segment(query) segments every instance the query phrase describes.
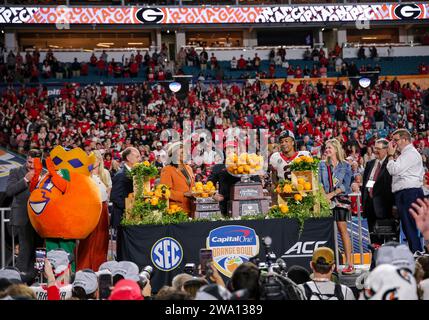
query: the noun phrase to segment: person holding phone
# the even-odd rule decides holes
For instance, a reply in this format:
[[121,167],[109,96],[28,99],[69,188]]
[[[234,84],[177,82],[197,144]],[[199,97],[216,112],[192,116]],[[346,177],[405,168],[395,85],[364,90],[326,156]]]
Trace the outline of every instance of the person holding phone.
[[44,262],[44,269],[43,280],[46,279],[46,282],[41,282],[33,284],[30,288],[34,291],[38,300],[65,300],[71,297],[72,293],[72,285],[70,284],[71,270],[71,264],[70,255],[63,249],[56,249],[47,252]]
[[17,229],[18,233],[19,252],[18,254],[16,266],[21,272],[30,274],[34,273],[34,268],[36,247],[43,242],[34,229],[29,219],[27,209],[27,203],[30,196],[30,183],[35,175],[34,162],[34,158],[40,158],[42,155],[42,151],[35,149],[33,149],[28,152],[25,165],[11,170],[9,174],[6,191],[6,196],[14,198],[11,207],[11,225]]
[[212,249],[209,249],[204,248],[200,249],[200,274],[205,277],[205,279],[211,283],[214,283],[224,287],[226,287],[225,283],[222,277],[219,273],[214,264],[213,261]]
[[[413,218],[409,212],[411,205],[419,199],[424,199],[423,188],[423,184],[424,170],[422,157],[413,145],[411,141],[411,135],[409,131],[405,129],[397,129],[392,136],[393,140],[389,142],[388,149],[388,162],[386,167],[392,178],[392,191],[395,197],[395,201],[400,219],[402,224],[402,228],[407,239],[409,247],[412,252],[422,251],[422,244],[416,224]],[[400,153],[396,156],[397,151]]]

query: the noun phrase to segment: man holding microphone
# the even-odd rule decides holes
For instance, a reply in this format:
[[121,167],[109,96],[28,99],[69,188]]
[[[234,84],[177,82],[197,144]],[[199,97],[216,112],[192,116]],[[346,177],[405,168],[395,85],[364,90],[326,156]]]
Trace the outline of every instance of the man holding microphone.
[[[411,135],[407,129],[398,129],[392,134],[393,141],[389,142],[388,151],[388,158],[387,169],[392,177],[392,191],[395,196],[395,202],[397,207],[403,230],[407,239],[411,252],[422,251],[422,245],[419,237],[419,233],[414,220],[409,211],[412,203],[419,199],[423,199],[424,195],[422,191],[424,171],[422,158],[411,142]],[[395,158],[396,151],[399,151],[400,155]]]

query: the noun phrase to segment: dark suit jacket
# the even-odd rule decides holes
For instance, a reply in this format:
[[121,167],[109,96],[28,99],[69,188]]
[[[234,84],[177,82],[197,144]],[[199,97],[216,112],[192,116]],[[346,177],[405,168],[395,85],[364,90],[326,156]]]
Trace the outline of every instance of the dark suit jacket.
[[[219,188],[218,192],[225,198],[220,204],[222,212],[225,215],[227,212],[227,204],[230,199],[231,188],[236,182],[240,181],[240,178],[235,177],[227,172],[225,164],[217,164],[212,167],[212,171],[209,177],[208,176],[208,181],[212,181],[214,185],[219,182]],[[251,180],[256,182],[260,182],[259,176],[252,176]]]
[[29,223],[29,219],[27,209],[27,203],[30,195],[29,186],[24,178],[28,171],[25,165],[11,170],[8,179],[6,191],[7,196],[14,198],[11,205],[11,224],[15,226],[23,226]]
[[112,211],[111,223],[112,227],[117,228],[120,224],[121,219],[123,214],[125,210],[125,200],[129,194],[133,192],[133,182],[128,175],[128,171],[124,165],[114,176],[112,180],[112,188],[110,198],[113,204]]
[[[386,168],[387,164],[387,158],[383,163],[380,173],[373,187],[373,199],[369,195],[369,191],[366,186],[376,161],[375,159],[368,162],[365,169],[363,177],[362,198],[364,213],[365,218],[369,216],[378,219],[387,219],[392,217],[392,208],[394,204],[394,196],[391,188],[392,182],[392,178]],[[370,202],[370,201],[372,201],[372,207]]]

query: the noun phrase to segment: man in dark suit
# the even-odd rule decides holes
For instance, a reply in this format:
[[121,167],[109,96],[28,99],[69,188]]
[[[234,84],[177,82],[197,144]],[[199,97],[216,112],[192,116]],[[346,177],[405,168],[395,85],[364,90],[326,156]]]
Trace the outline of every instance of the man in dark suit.
[[7,196],[13,197],[11,208],[11,225],[15,227],[18,235],[19,251],[16,267],[22,272],[27,273],[34,273],[35,253],[37,245],[40,244],[41,240],[34,229],[29,219],[27,209],[27,204],[30,194],[29,185],[35,173],[34,168],[34,158],[38,158],[41,157],[41,151],[33,149],[28,152],[26,164],[18,168],[12,169],[9,174],[6,192]]
[[[235,177],[228,173],[225,164],[217,164],[212,167],[212,171],[209,177],[208,176],[208,181],[212,181],[215,186],[219,182],[219,187],[218,194],[214,196],[215,200],[219,201],[219,205],[221,210],[222,215],[227,216],[228,214],[228,202],[230,199],[230,194],[232,186],[236,183],[240,181],[240,178]],[[259,176],[252,176],[251,180],[255,182],[260,182]]]
[[122,153],[122,158],[123,164],[121,168],[115,175],[112,180],[112,189],[110,199],[113,203],[112,212],[111,223],[112,227],[116,229],[120,224],[123,214],[125,210],[125,200],[129,194],[133,192],[133,182],[130,176],[130,172],[133,166],[137,163],[141,161],[141,156],[139,150],[133,147],[127,147]]
[[375,224],[377,220],[393,219],[392,210],[394,203],[394,196],[391,188],[392,182],[392,178],[386,168],[387,162],[387,153],[388,141],[385,139],[378,139],[375,144],[374,152],[376,159],[369,161],[366,166],[363,177],[362,194],[363,212],[363,216],[367,218],[371,241],[371,243],[376,243],[380,244],[384,241],[377,236],[373,234]]

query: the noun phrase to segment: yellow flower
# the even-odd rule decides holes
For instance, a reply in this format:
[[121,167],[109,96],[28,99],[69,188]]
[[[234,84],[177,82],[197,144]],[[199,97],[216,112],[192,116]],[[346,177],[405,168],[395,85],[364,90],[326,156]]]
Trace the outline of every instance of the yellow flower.
[[155,196],[159,198],[163,197],[162,196],[162,191],[160,189],[156,189],[154,193],[154,197]]
[[290,193],[292,192],[292,188],[291,186],[286,184],[285,186],[284,184],[283,191],[285,193]]
[[304,185],[306,181],[304,181],[306,180],[302,178],[298,178],[297,181],[298,184],[300,185]]
[[154,206],[158,205],[159,201],[159,198],[157,197],[152,197],[150,201],[151,205]]
[[146,166],[150,166],[150,163],[148,161],[144,161],[143,164]]
[[302,199],[303,199],[301,194],[295,194],[294,197],[295,200],[298,201],[302,201]]
[[303,160],[300,159],[300,157],[296,158],[293,160],[293,162],[298,164],[299,163]]
[[308,157],[307,159],[307,163],[313,163],[314,161],[312,157]]
[[164,195],[163,195],[165,199],[169,199],[171,195],[171,194],[170,190],[166,189],[168,190],[165,190]]
[[286,213],[290,210],[289,209],[287,205],[286,204],[282,204],[281,203],[280,208],[281,213],[285,214]]

